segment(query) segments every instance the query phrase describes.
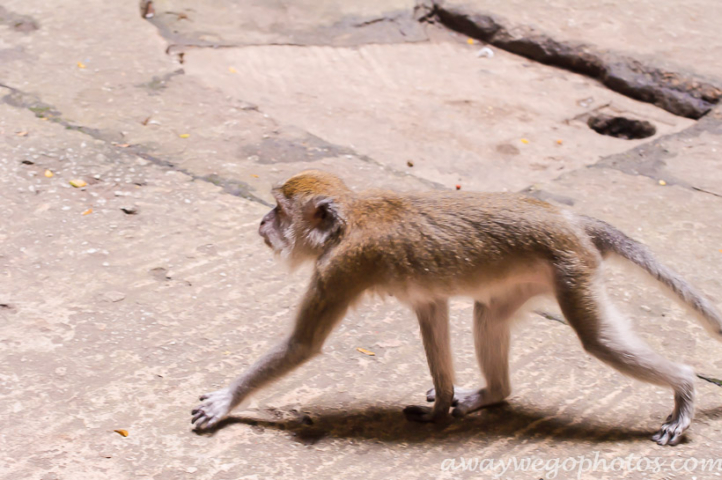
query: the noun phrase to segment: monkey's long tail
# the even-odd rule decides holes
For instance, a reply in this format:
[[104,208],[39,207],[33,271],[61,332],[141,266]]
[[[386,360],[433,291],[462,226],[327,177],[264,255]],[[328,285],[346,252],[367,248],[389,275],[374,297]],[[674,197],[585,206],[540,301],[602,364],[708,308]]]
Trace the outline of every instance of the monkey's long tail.
[[674,292],[681,300],[692,308],[698,315],[704,327],[717,339],[722,340],[722,315],[709,300],[705,298],[693,287],[675,272],[659,262],[644,245],[632,239],[608,223],[589,217],[582,217],[584,229],[603,256],[614,253],[630,261],[643,269]]

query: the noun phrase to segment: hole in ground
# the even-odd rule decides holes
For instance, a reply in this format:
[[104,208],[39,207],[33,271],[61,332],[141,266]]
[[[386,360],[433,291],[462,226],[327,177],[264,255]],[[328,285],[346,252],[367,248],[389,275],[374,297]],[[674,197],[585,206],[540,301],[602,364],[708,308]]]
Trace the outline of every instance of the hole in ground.
[[597,115],[589,118],[587,122],[588,126],[599,134],[626,139],[640,139],[652,136],[656,133],[656,127],[651,123],[647,121],[635,120],[622,117],[614,117],[607,115]]

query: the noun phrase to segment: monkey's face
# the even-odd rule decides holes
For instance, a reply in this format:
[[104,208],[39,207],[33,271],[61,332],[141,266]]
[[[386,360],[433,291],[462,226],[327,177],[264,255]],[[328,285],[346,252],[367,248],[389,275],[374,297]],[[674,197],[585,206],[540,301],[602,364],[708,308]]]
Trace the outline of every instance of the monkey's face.
[[259,227],[259,233],[266,244],[285,259],[297,264],[305,260],[313,260],[323,253],[331,240],[336,238],[341,232],[345,223],[336,203],[331,199],[323,195],[308,195],[298,198],[286,198],[280,195],[276,195],[278,205],[264,216]]
[[291,245],[287,237],[289,224],[291,223],[288,215],[279,202],[279,204],[265,215],[262,220],[259,227],[259,233],[269,247],[273,249],[274,253],[281,254],[286,252],[290,249]]

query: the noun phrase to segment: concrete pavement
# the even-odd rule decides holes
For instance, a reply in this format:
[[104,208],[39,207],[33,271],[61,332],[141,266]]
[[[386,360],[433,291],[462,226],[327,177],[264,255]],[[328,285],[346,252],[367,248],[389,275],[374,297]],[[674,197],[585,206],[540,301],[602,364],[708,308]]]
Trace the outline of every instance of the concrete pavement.
[[[0,364],[2,477],[35,479],[486,478],[491,474],[449,468],[462,457],[501,461],[542,459],[544,470],[509,468],[501,478],[717,478],[697,460],[717,459],[722,432],[722,389],[709,381],[698,380],[698,413],[683,445],[664,449],[647,440],[673,408],[671,392],[629,380],[584,353],[569,327],[534,314],[514,331],[512,352],[513,394],[508,403],[470,416],[447,427],[408,424],[400,413],[404,405],[422,402],[430,381],[417,327],[411,313],[395,303],[369,299],[351,313],[327,343],[325,354],[269,389],[215,432],[199,435],[190,430],[190,412],[199,394],[221,387],[280,338],[289,325],[309,272],[287,273],[257,237],[257,224],[270,201],[269,186],[304,168],[321,168],[341,174],[353,188],[520,190],[608,221],[638,238],[720,304],[722,250],[722,116],[717,109],[696,120],[627,97],[587,77],[491,47],[493,58],[476,55],[486,45],[432,21],[410,2],[278,2],[154,1],[152,19],[143,19],[144,4],[70,0],[57,7],[33,0],[3,0],[0,11]],[[631,17],[621,1],[606,6],[604,21],[588,23],[599,7],[575,2],[507,4],[478,1],[461,5],[467,10],[499,15],[517,32],[532,24],[560,42],[584,41],[599,50],[613,50],[715,89],[722,77],[707,58],[715,57],[714,2],[693,3],[685,15],[676,15],[671,1],[651,7],[654,19]],[[713,380],[722,378],[720,347],[689,316],[652,287],[624,271],[609,270],[609,295],[654,348]],[[456,370],[462,386],[480,384],[470,332],[471,303],[460,298],[452,304]],[[586,126],[590,115],[618,115],[653,123],[655,135],[635,141],[600,135]],[[597,468],[580,476],[554,464],[569,458],[596,458],[607,460],[630,456],[658,459],[660,470]]]

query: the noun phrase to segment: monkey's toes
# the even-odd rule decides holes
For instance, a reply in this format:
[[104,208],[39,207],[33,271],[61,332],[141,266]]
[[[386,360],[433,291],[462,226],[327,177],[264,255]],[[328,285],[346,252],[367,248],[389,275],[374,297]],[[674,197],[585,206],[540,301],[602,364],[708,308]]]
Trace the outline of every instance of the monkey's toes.
[[684,431],[688,428],[691,423],[691,417],[683,414],[674,420],[673,415],[669,416],[659,431],[652,438],[657,444],[674,446],[680,443],[683,437]]
[[662,446],[666,445],[675,446],[681,442],[685,428],[677,422],[669,424],[664,424],[661,428],[652,438],[657,444]]

